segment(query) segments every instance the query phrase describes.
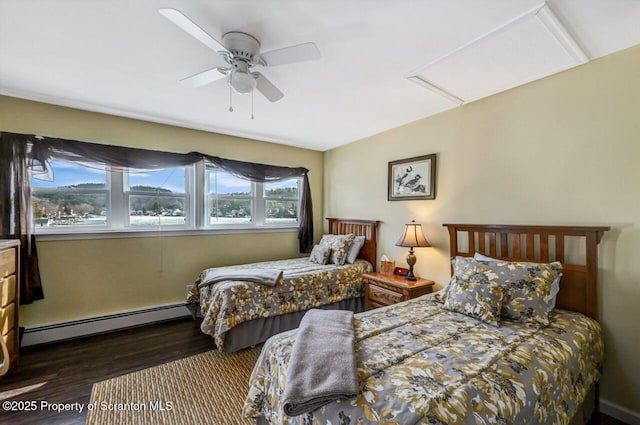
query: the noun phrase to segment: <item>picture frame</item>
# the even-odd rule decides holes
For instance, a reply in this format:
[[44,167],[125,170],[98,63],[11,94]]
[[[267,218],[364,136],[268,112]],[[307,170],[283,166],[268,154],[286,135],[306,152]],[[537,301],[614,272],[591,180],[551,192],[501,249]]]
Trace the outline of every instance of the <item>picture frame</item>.
[[431,154],[388,162],[388,201],[414,200],[431,200],[435,199],[436,193],[436,154]]

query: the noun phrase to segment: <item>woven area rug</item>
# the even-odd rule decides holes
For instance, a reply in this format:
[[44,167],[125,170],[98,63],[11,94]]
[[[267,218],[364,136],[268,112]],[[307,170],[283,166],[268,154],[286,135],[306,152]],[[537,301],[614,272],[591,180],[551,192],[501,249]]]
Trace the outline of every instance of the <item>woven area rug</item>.
[[131,425],[146,424],[176,425],[201,424],[230,425],[253,424],[253,420],[242,418],[241,411],[248,389],[248,381],[254,365],[261,350],[261,346],[234,353],[225,353],[215,350],[94,384],[92,389],[91,404],[87,417],[87,424]]

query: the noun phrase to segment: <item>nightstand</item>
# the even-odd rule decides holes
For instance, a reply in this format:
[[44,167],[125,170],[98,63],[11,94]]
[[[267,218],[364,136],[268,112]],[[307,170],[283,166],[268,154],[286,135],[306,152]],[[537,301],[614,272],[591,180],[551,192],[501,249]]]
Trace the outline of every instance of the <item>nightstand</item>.
[[434,285],[434,281],[419,278],[415,281],[408,281],[402,276],[383,274],[375,272],[363,274],[363,278],[365,287],[365,310],[368,310],[409,300],[425,294],[431,293]]

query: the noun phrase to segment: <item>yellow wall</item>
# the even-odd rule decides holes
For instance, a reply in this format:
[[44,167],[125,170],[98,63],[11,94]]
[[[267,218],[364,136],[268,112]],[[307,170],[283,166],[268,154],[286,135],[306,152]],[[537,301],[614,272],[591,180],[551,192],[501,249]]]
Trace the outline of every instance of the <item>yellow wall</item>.
[[[193,282],[203,268],[228,264],[294,257],[298,255],[297,232],[280,232],[236,235],[169,236],[165,233],[157,237],[89,240],[47,241],[38,244],[45,299],[21,308],[21,325],[28,327],[184,301],[185,285]],[[308,168],[315,212],[314,227],[321,230],[323,203],[323,154],[319,152],[252,140],[122,118],[0,96],[0,130],[20,133],[39,134],[56,137],[177,152],[198,151],[227,158],[289,166],[300,166]]]
[[[601,389],[603,399],[640,413],[640,307],[640,230],[640,47],[635,47],[539,81],[353,143],[325,153],[325,215],[381,219],[379,252],[403,264],[407,249],[394,246],[406,222],[413,219],[423,224],[428,239],[434,248],[417,248],[417,273],[443,284],[447,282],[450,274],[448,234],[442,223],[611,225],[613,230],[604,235],[599,252],[600,317],[604,330],[607,357]],[[387,166],[390,161],[432,153],[438,153],[437,200],[387,202]]]
[[[600,306],[608,353],[602,383],[602,398],[640,413],[640,340],[637,336],[640,319],[640,262],[636,260],[640,247],[640,167],[640,119],[640,47],[635,47],[531,84],[324,153],[318,152],[82,111],[0,96],[0,130],[27,133],[179,152],[196,150],[229,158],[310,168],[316,229],[321,229],[323,215],[381,219],[379,251],[402,263],[407,250],[393,246],[406,222],[413,219],[423,224],[433,248],[418,249],[417,273],[444,284],[449,276],[447,232],[440,224],[447,222],[546,224],[603,224],[613,226],[600,245]],[[29,327],[183,300],[184,288],[206,266],[289,257],[297,254],[296,233],[270,233],[266,234],[191,236],[42,242],[39,246],[46,300],[21,308],[21,325]],[[438,152],[438,188],[436,201],[387,202],[387,161],[432,153]]]

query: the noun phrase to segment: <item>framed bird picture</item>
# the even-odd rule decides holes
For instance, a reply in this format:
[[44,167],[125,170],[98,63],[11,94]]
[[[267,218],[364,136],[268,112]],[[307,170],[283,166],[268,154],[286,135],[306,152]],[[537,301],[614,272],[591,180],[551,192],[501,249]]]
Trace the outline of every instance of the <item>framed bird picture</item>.
[[436,154],[432,154],[388,162],[388,201],[409,200],[431,200],[435,199],[436,189]]

